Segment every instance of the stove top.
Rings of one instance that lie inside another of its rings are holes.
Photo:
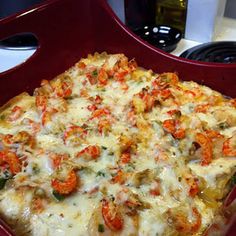
[[[223,63],[227,64],[232,63],[236,63],[236,41],[219,41],[221,42],[216,42],[206,43],[193,47],[183,52],[180,56],[180,57],[192,60],[207,62]]]

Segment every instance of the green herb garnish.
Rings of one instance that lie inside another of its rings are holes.
[[[98,232],[102,232],[101,233],[105,231],[104,225],[103,224],[99,224],[98,227]]]
[[[33,166],[32,167],[32,171],[34,175],[35,173],[35,175],[39,173],[40,171],[40,169],[36,163],[35,162]]]
[[[3,189],[7,180],[8,179],[0,178],[0,190]]]
[[[234,175],[233,177],[232,175],[231,181],[233,185],[236,185],[236,175]]]
[[[95,69],[92,73],[92,77],[93,75],[94,77],[98,75],[97,69],[96,71]]]
[[[222,122],[218,124],[218,127],[223,130],[227,128],[229,128],[229,126],[227,122]]]
[[[3,113],[0,117],[0,120],[5,120],[6,117]]]
[[[52,191],[54,198],[55,196],[56,200],[61,201],[65,199],[65,196],[61,194],[60,194],[54,190],[53,189],[53,193]]]
[[[97,176],[100,176],[105,177],[105,173],[101,171],[98,171],[97,174]]]

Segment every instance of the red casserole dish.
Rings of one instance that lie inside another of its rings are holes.
[[[30,59],[14,68],[0,74],[0,105],[2,105],[11,98],[24,91],[32,92],[34,88],[38,87],[42,79],[50,79],[63,72],[70,67],[82,57],[85,57],[89,53],[106,51],[110,53],[123,53],[130,58],[136,58],[139,64],[146,68],[150,68],[159,73],[168,71],[177,72],[182,79],[187,80],[193,80],[199,83],[202,83],[228,96],[236,97],[236,85],[235,81],[236,69],[236,64],[221,64],[196,62],[177,57],[166,53],[146,43],[137,37],[128,29],[123,25],[113,12],[105,0],[51,0],[43,4],[11,17],[0,20],[0,40],[15,34],[26,32],[31,32],[39,39],[39,46],[36,52]],[[0,220],[0,235],[13,235],[8,227]],[[230,204],[236,197],[236,187],[231,193],[227,200],[226,205]],[[228,231],[227,236],[234,236],[236,231],[236,225],[231,221],[232,226]]]

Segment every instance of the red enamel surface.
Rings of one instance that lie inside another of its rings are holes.
[[[173,56],[153,47],[139,39],[124,26],[114,14],[107,4],[105,0],[50,0],[45,4],[41,5],[27,11],[0,21],[0,39],[4,38],[17,33],[28,32],[34,33],[39,39],[40,46],[35,54],[28,60],[24,63],[6,72],[0,73],[0,106],[14,96],[24,91],[32,92],[34,88],[38,87],[42,79],[51,79],[55,76],[65,71],[82,57],[86,57],[88,53],[90,53],[106,51],[110,53],[124,53],[130,58],[136,58],[138,64],[146,68],[150,68],[157,72],[163,72],[172,71],[177,72],[182,80],[192,80],[209,86],[214,89],[219,91],[228,96],[236,97],[236,64],[220,64],[195,62]],[[0,227],[0,235],[7,235],[4,231],[5,227]],[[233,230],[227,235],[234,235]]]

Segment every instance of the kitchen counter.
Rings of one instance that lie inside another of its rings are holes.
[[[222,24],[221,28],[222,28],[221,32],[215,37],[214,41],[236,41],[236,19],[235,19],[224,17],[222,20]],[[201,44],[200,42],[192,41],[193,40],[182,39],[179,43],[177,47],[171,54],[178,56],[187,49]]]

